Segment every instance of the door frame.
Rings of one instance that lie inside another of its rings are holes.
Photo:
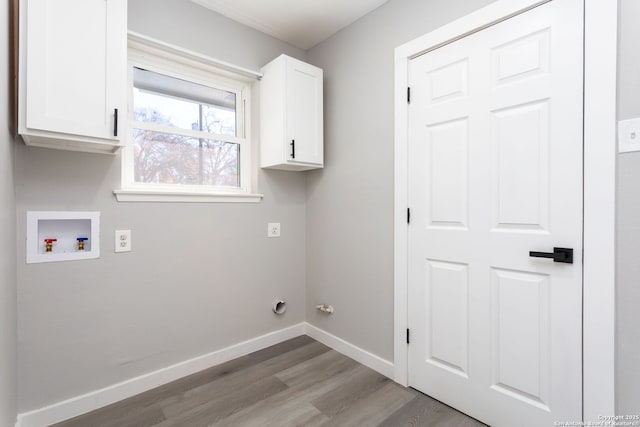
[[[598,421],[598,416],[615,415],[615,230],[616,130],[617,19],[618,9],[617,1],[584,0],[584,147],[583,290],[583,421]],[[408,237],[407,213],[408,203],[408,113],[407,94],[409,61],[413,58],[552,0],[500,0],[400,46],[395,49],[395,94],[394,107],[395,138],[394,233],[394,380],[404,386],[408,386],[408,347],[406,343],[406,330],[408,326]]]

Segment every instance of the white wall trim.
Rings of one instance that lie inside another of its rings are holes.
[[[584,77],[585,93],[584,128],[584,203],[583,360],[583,421],[599,421],[598,416],[615,414],[615,226],[616,162],[616,117],[618,1],[585,0],[585,72]]]
[[[175,54],[213,66],[225,71],[260,80],[264,76],[261,72],[249,69],[207,56],[181,47],[176,45],[172,44],[129,30],[128,37],[129,44],[137,46],[143,45],[152,47],[164,52]]]
[[[41,427],[62,421],[91,411],[200,371],[298,336],[305,334],[306,324],[300,323],[290,327],[268,333],[228,347],[169,366],[122,382],[35,410],[19,414],[17,420],[16,427]]]
[[[397,47],[396,51],[395,64],[394,136],[395,140],[394,153],[394,294],[394,380],[404,386],[408,386],[408,351],[406,340],[402,338],[408,327],[408,232],[407,214],[408,200],[408,113],[406,95],[406,89],[408,85],[408,68],[409,54],[402,52]],[[411,50],[403,49],[407,53]]]
[[[392,379],[394,378],[394,367],[393,363],[356,346],[340,338],[310,324],[306,323],[306,334],[310,337],[326,345],[336,351],[378,372],[383,375]]]
[[[150,190],[125,188],[113,191],[118,202],[151,202],[190,203],[219,203],[223,202],[232,203],[259,203],[264,196],[262,194],[232,193],[225,194],[221,193],[199,192],[172,192],[164,190]]]
[[[614,381],[615,325],[615,152],[617,17],[617,1],[585,0],[585,110],[584,147],[584,226],[583,381],[583,421],[596,421],[598,415],[615,415]],[[408,293],[407,258],[408,230],[406,220],[408,171],[407,164],[407,117],[406,89],[408,85],[408,62],[414,57],[546,2],[538,0],[500,0],[473,13],[396,48],[395,55],[395,157],[394,280],[394,378],[399,384],[408,385],[408,350],[405,341],[405,331],[408,326]]]

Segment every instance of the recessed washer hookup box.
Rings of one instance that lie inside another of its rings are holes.
[[[100,212],[60,211],[28,211],[26,227],[27,234],[26,243],[26,263],[34,263],[92,259],[99,258],[100,252],[99,232],[100,226]]]

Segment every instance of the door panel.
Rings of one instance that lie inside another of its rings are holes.
[[[548,231],[549,215],[549,128],[548,124],[549,116],[548,99],[523,105],[508,107],[492,114],[492,133],[495,170],[494,171],[493,199],[496,203],[495,210],[494,230],[525,230]]]
[[[409,108],[409,198],[412,216],[409,232],[409,323],[412,339],[409,349],[409,379],[410,385],[493,426],[545,426],[559,420],[580,420],[581,404],[582,192],[582,3],[578,0],[555,0],[413,59],[408,67],[412,98]],[[529,256],[529,251],[552,251],[554,246],[574,248],[575,264],[564,264]]]
[[[530,78],[534,76],[548,73],[549,69],[549,27],[506,43],[497,47],[493,48],[491,53],[492,57],[493,83],[494,86],[511,83],[518,80]]]
[[[429,214],[429,226],[434,227],[444,227],[465,228],[468,222],[467,191],[467,134],[467,120],[463,118],[449,122],[428,126],[430,180],[431,186],[427,188],[430,208]]]
[[[549,275],[503,270],[495,268],[492,271],[492,345],[493,389],[548,409],[550,367],[549,362],[549,295],[550,279]]]
[[[431,260],[427,260],[427,291],[430,316],[427,320],[426,329],[429,335],[427,345],[428,361],[436,366],[448,370],[465,378],[467,377],[468,363],[467,343],[468,337],[468,265]],[[450,339],[451,335],[459,338],[456,340]]]
[[[456,98],[465,97],[467,94],[468,82],[467,78],[468,68],[468,61],[465,59],[443,66],[443,67],[429,72],[428,77],[430,85],[430,100],[432,103],[451,100]]]

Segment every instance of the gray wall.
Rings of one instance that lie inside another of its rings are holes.
[[[303,174],[259,170],[259,190],[266,198],[258,205],[212,204],[118,204],[110,192],[119,186],[120,166],[118,158],[16,146],[17,223],[19,299],[20,411],[30,410],[139,375],[304,320],[305,280],[307,321],[385,359],[393,360],[393,48],[491,2],[487,0],[393,0],[306,53],[181,0],[129,0],[130,29],[255,70],[282,52],[306,60],[325,69],[325,169]],[[640,153],[619,155],[618,186],[618,298],[617,397],[618,413],[637,413],[640,397],[640,353],[637,308],[640,304],[640,265],[634,257],[640,252]],[[101,210],[102,257],[96,261],[24,265],[25,214],[26,210]],[[0,425],[14,416],[15,366],[15,263],[13,245],[1,246],[0,330]],[[619,100],[619,119],[640,116],[640,34],[632,19],[640,15],[640,7],[635,0],[621,0]],[[0,107],[0,218],[11,242],[14,222],[11,139],[4,127],[6,99]],[[114,255],[112,237],[115,228],[132,228],[134,252]],[[285,318],[274,318],[268,308],[275,297],[287,298],[289,307]],[[266,240],[265,229],[268,221],[282,221],[283,238]],[[316,303],[332,303],[336,309],[334,316],[319,315],[314,308]],[[254,136],[260,119],[254,114]],[[258,92],[254,91],[254,108],[258,103]]]
[[[118,203],[111,192],[120,186],[120,157],[67,152],[27,147],[20,143],[16,147],[17,255],[19,328],[19,412],[32,410],[192,358],[304,320],[305,242],[305,175],[275,171],[258,171],[258,191],[266,195],[260,204],[200,204]],[[283,52],[305,60],[304,52],[183,0],[129,0],[129,29],[248,68],[257,69]],[[92,260],[25,265],[25,214],[27,210],[95,210],[101,212],[101,258]],[[132,253],[113,253],[114,229],[132,229]],[[289,309],[282,318],[270,312],[275,298],[287,299]],[[282,238],[266,239],[267,222],[282,222]],[[254,107],[254,140],[260,120]],[[258,105],[258,93],[254,90],[253,107]]]
[[[0,93],[0,227],[1,231],[0,246],[0,426],[10,426],[15,423],[16,415],[17,368],[16,349],[16,272],[15,239],[15,209],[13,171],[13,148],[14,142],[9,131],[9,109],[10,101],[9,94],[13,93],[10,89],[9,56],[9,38],[5,29],[5,35],[0,38]],[[0,6],[0,28],[9,29],[9,1],[1,1]]]
[[[393,150],[394,48],[419,36],[488,4],[491,0],[392,0],[308,52],[309,62],[325,69],[325,169],[308,173],[307,194],[307,321],[387,360],[393,360]],[[314,309],[317,303],[333,304],[336,311],[332,316],[321,315]]]
[[[638,259],[640,252],[640,152],[618,154],[617,215],[617,299],[616,398],[618,414],[637,414],[640,410],[640,265]],[[637,24],[640,14],[640,3],[636,0],[620,0],[619,22],[618,85],[618,118],[621,120],[640,117],[640,29]]]

